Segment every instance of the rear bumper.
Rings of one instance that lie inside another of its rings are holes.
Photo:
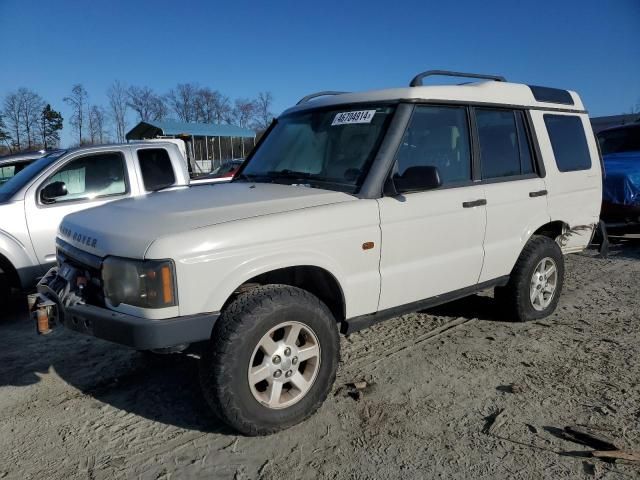
[[[634,206],[610,203],[612,202],[602,201],[601,219],[605,222],[608,230],[615,230],[628,231],[630,232],[640,230],[640,206]]]
[[[33,296],[30,303],[38,321],[38,332],[45,333],[59,324],[80,333],[141,350],[158,349],[171,347],[208,340],[211,336],[212,329],[220,314],[216,312],[157,320],[144,318],[113,311],[103,307],[85,304],[65,276],[60,275],[57,268],[52,268],[38,284],[38,293]]]

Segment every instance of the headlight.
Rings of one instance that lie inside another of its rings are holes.
[[[107,257],[103,263],[102,272],[103,286],[105,298],[115,307],[122,303],[145,308],[161,308],[173,306],[177,304],[176,298],[174,264],[171,260],[154,260],[144,261],[132,260],[114,257]]]

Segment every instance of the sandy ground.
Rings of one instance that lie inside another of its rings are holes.
[[[48,337],[37,337],[25,315],[0,323],[0,478],[94,479],[119,478],[163,479],[168,478],[337,478],[354,479],[377,478],[640,478],[640,462],[608,463],[585,455],[591,448],[563,439],[562,428],[581,424],[610,438],[620,447],[640,448],[640,366],[637,360],[640,349],[640,241],[614,245],[609,259],[599,259],[593,251],[568,257],[566,287],[556,314],[542,321],[518,325],[504,321],[489,294],[476,296],[430,311],[398,318],[342,339],[343,359],[334,391],[315,417],[289,430],[266,438],[240,437],[214,421],[198,389],[195,357],[184,355],[154,359],[133,351],[67,331],[57,331]],[[345,385],[364,378],[370,386],[358,393]]]

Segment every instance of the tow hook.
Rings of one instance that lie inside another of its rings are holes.
[[[36,293],[28,296],[28,303],[32,318],[35,320],[37,333],[40,335],[45,335],[51,333],[55,322],[55,319],[52,314],[57,305],[42,294]]]

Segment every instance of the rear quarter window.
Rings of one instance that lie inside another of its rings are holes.
[[[146,190],[151,191],[173,185],[176,181],[172,163],[169,154],[165,149],[159,148],[145,148],[137,151],[137,154],[144,184]]]
[[[552,147],[557,167],[562,172],[567,172],[585,170],[591,169],[592,164],[582,121],[579,116],[545,114],[544,119]]]

